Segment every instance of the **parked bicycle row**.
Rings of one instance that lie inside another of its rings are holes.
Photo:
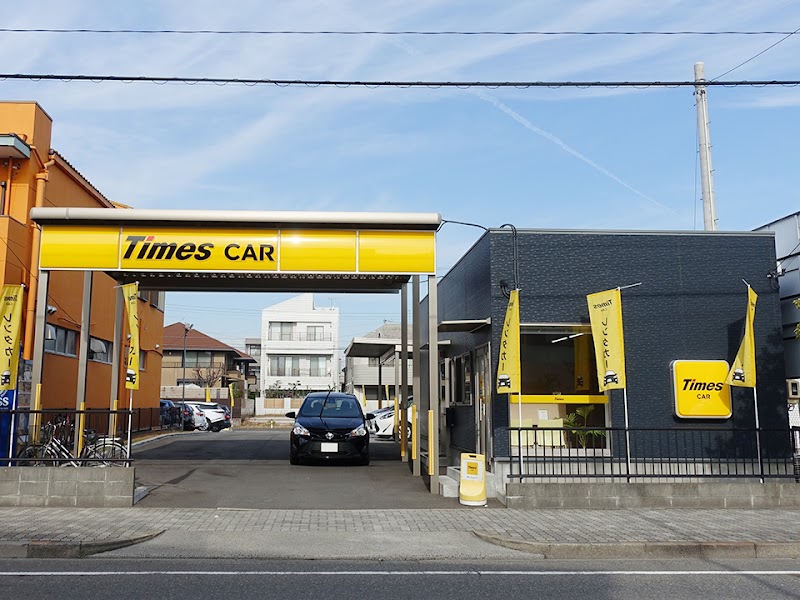
[[[19,419],[27,424],[18,430],[18,449],[14,463],[18,466],[127,466],[130,462],[129,458],[130,454],[129,449],[121,438],[98,433],[97,429],[82,427],[87,419],[86,413],[53,413],[33,411],[24,415],[28,419]],[[115,428],[114,422],[118,419],[119,413],[108,411],[105,416],[110,419],[102,430],[107,431]],[[76,439],[76,416],[79,422],[78,427],[79,434]]]

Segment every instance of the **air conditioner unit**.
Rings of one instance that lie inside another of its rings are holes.
[[[800,400],[800,379],[786,379],[787,391],[787,395],[790,400]]]

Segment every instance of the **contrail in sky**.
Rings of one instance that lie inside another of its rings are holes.
[[[601,173],[634,193],[644,199],[668,211],[673,212],[670,208],[643,193],[621,179],[610,171],[579,152],[554,135],[536,126],[524,117],[509,107],[499,100],[490,95],[473,90],[473,93],[481,99],[491,104],[534,133],[552,142],[557,145],[566,152],[572,155]]]

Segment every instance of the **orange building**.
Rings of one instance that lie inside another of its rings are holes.
[[[41,396],[43,408],[74,408],[84,398],[79,398],[79,345],[84,284],[84,272],[54,271],[50,273],[47,300],[47,318],[45,340],[34,340],[34,319],[36,312],[40,229],[29,217],[31,208],[43,206],[105,208],[109,210],[125,210],[124,206],[110,201],[62,156],[50,147],[52,123],[50,116],[35,102],[0,102],[0,284],[22,284],[26,285],[22,341],[24,360],[19,371],[19,406],[31,405],[30,382],[34,344],[44,344]],[[86,408],[109,408],[116,398],[122,407],[127,405],[128,394],[124,387],[124,373],[118,377],[118,386],[112,390],[112,361],[115,353],[122,358],[127,348],[113,348],[117,281],[103,273],[94,272],[91,283],[91,300],[90,335],[85,384]],[[159,407],[164,292],[141,291],[138,308],[140,327],[140,360],[139,389],[133,393],[134,407]]]

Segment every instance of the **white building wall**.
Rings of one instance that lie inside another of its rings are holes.
[[[262,317],[260,372],[260,397],[264,396],[264,390],[278,384],[284,389],[295,383],[304,392],[318,390],[339,389],[340,368],[338,347],[339,329],[339,308],[314,308],[313,294],[303,294],[263,310]],[[273,356],[298,357],[298,373],[274,374],[271,369],[271,360]],[[310,376],[311,356],[325,356],[326,365],[324,376]],[[293,323],[288,339],[273,339],[279,336],[270,335],[272,323]],[[308,339],[308,326],[323,328],[322,339]]]

